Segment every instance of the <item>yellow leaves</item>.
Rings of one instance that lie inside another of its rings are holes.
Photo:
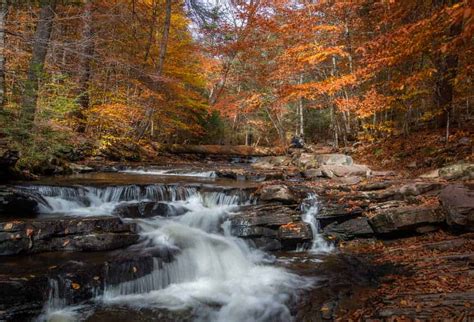
[[[80,284],[73,282],[71,285],[71,287],[75,290],[79,290],[81,288]]]
[[[11,230],[13,227],[13,223],[8,223],[4,225],[3,229],[6,230]]]

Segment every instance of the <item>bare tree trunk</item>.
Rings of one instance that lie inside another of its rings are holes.
[[[165,20],[160,45],[160,51],[156,73],[158,77],[162,75],[167,49],[170,28],[171,24],[172,0],[166,0],[165,16]],[[138,134],[138,138],[141,138],[149,127],[154,113],[155,111],[154,106],[150,106],[146,111],[144,121],[140,125]]]
[[[80,106],[80,110],[78,114],[78,118],[81,123],[78,128],[78,132],[84,133],[86,129],[85,118],[84,112],[90,107],[89,85],[91,74],[91,66],[94,53],[93,26],[92,28],[92,0],[87,0],[84,8],[83,19],[82,40],[80,54],[80,67],[79,90],[78,102]]]
[[[300,127],[299,132],[300,137],[303,138],[304,136],[304,124],[303,105],[303,98],[300,98],[299,103],[299,123]],[[301,75],[300,78],[300,84],[303,84],[303,75]]]
[[[6,23],[8,12],[8,4],[7,0],[0,0],[0,111],[2,111],[4,107],[6,100],[6,95],[5,72],[5,66],[6,62],[5,53],[5,49]]]
[[[21,116],[23,124],[30,128],[33,126],[37,105],[39,82],[42,76],[43,71],[53,25],[54,16],[54,12],[56,4],[56,0],[42,0],[41,5],[40,14],[33,42],[32,55],[29,66],[27,79],[22,99],[21,110]]]

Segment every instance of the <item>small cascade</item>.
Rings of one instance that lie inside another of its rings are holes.
[[[49,287],[48,300],[44,307],[43,312],[36,320],[37,322],[50,321],[57,321],[72,322],[78,320],[78,313],[79,312],[75,311],[81,307],[77,307],[69,306],[66,300],[60,291],[59,284],[58,280],[54,279],[49,279]]]
[[[313,253],[328,253],[334,251],[334,246],[326,241],[319,232],[319,223],[316,217],[319,212],[320,205],[318,200],[316,194],[309,194],[307,198],[303,202],[301,206],[301,210],[303,213],[302,217],[303,221],[309,224],[312,230],[313,238],[309,251]]]
[[[249,194],[244,191],[239,190],[219,191],[201,191],[195,187],[187,187],[176,185],[167,185],[154,184],[150,185],[130,185],[101,187],[81,186],[70,186],[68,187],[58,186],[33,185],[20,188],[28,191],[33,192],[39,196],[39,205],[40,213],[45,214],[58,214],[74,216],[88,216],[111,215],[117,206],[124,203],[133,203],[145,201],[158,202],[164,202],[169,204],[171,208],[181,208],[189,203],[192,209],[194,200],[199,200],[198,203],[210,208],[217,206],[228,206],[250,201]]]

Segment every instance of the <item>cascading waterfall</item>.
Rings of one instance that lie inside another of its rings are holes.
[[[307,198],[303,202],[301,206],[301,210],[303,213],[302,219],[310,225],[313,235],[313,239],[309,251],[315,253],[328,253],[334,250],[334,246],[326,241],[319,232],[319,224],[316,217],[319,212],[320,205],[316,194],[309,194]]]
[[[147,200],[165,202],[174,207],[185,209],[183,214],[166,218],[159,216],[150,218],[126,219],[137,223],[144,242],[140,246],[155,248],[159,247],[179,249],[172,263],[164,263],[156,258],[152,273],[133,280],[111,285],[106,282],[104,292],[95,299],[103,305],[126,305],[130,307],[145,307],[175,310],[191,310],[199,321],[291,321],[292,317],[287,305],[288,301],[293,298],[298,290],[312,286],[312,281],[289,272],[282,268],[269,265],[269,257],[265,253],[251,248],[242,240],[230,235],[227,220],[241,206],[255,202],[246,192],[237,190],[221,191],[203,191],[194,187],[184,187],[173,185],[130,185],[109,187],[57,187],[37,186],[30,188],[43,196],[48,204],[43,206],[52,213],[64,211],[69,214],[111,214],[114,207],[121,203]],[[45,310],[47,318],[56,317],[74,319],[78,307],[67,307],[58,297],[57,282]]]
[[[239,239],[226,235],[222,235],[224,221],[242,203],[235,196],[231,198],[219,194],[215,194],[208,198],[201,198],[194,196],[184,202],[189,210],[186,214],[171,219],[155,218],[138,220],[144,238],[150,241],[147,245],[173,247],[179,248],[180,252],[174,261],[160,266],[159,262],[155,262],[155,270],[150,274],[139,279],[107,288],[102,299],[105,304],[117,304],[141,307],[146,306],[165,308],[172,310],[191,309],[199,309],[198,319],[204,321],[291,321],[291,314],[285,304],[296,289],[309,286],[310,281],[290,273],[281,268],[264,265],[265,258],[263,253],[252,249]]]

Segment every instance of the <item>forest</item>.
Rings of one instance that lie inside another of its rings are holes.
[[[447,140],[468,136],[472,123],[472,10],[469,1],[271,1],[262,0],[217,2],[193,0],[181,1],[138,0],[96,1],[5,1],[1,7],[0,102],[2,128],[0,133],[6,145],[22,152],[21,165],[27,168],[65,150],[78,149],[93,154],[109,145],[196,144],[287,146],[294,135],[300,135],[308,142],[324,142],[336,147],[348,147],[357,142],[372,142],[393,137],[407,138],[414,133],[428,131],[439,133]]]
[[[0,0],[0,321],[305,322],[348,321],[474,321],[474,91],[473,0]]]

